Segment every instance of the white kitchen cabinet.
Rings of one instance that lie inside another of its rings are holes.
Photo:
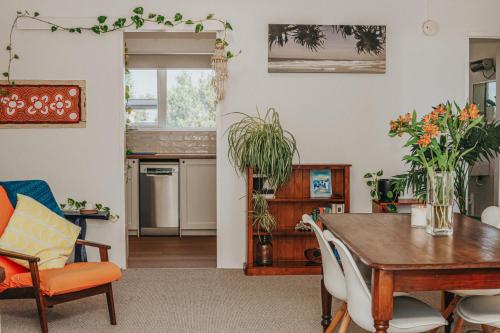
[[[129,235],[137,235],[139,226],[139,159],[128,159],[126,162],[126,206],[126,218],[128,231]]]
[[[180,214],[182,235],[215,235],[216,231],[216,159],[182,159],[180,162]]]

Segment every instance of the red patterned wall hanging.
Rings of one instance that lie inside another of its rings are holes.
[[[85,81],[17,81],[13,86],[4,81],[0,83],[0,127],[85,127]]]

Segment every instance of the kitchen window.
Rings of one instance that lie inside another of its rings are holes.
[[[216,122],[215,117],[216,104],[215,93],[211,85],[213,73],[212,69],[149,69],[130,69],[125,78],[125,83],[128,88],[128,96],[127,107],[129,111],[128,120],[129,126],[133,128],[185,129],[215,129]]]

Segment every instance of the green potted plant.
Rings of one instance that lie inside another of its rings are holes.
[[[386,206],[387,211],[393,213],[397,212],[397,208],[394,202],[397,202],[400,194],[401,190],[398,183],[393,179],[383,179],[379,178],[383,175],[383,170],[378,170],[380,171],[366,173],[363,178],[365,179],[367,185],[370,189],[370,196],[375,200],[386,203],[392,203]]]
[[[238,173],[245,177],[249,168],[253,169],[257,179],[254,183],[259,184],[265,183],[274,193],[281,186],[288,181],[291,175],[293,159],[298,152],[295,138],[291,133],[283,129],[280,122],[279,115],[274,108],[269,108],[263,116],[257,109],[257,116],[253,116],[243,113],[234,113],[241,115],[242,119],[232,124],[227,131],[229,147],[228,156],[233,165]],[[252,198],[254,223],[258,230],[265,230],[269,235],[266,239],[259,237],[258,252],[263,251],[262,246],[269,244],[272,232],[276,226],[276,221],[267,209],[264,187],[259,185]]]

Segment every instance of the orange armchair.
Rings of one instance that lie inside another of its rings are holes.
[[[116,318],[113,295],[112,282],[119,280],[121,276],[121,269],[108,261],[108,251],[111,247],[103,244],[77,239],[76,244],[99,248],[101,262],[87,262],[67,264],[64,268],[39,271],[38,266],[40,258],[0,249],[0,256],[29,261],[29,272],[17,274],[11,277],[12,287],[0,293],[0,299],[16,299],[35,298],[37,306],[42,333],[48,333],[48,325],[46,317],[46,308],[62,303],[105,293],[106,295],[110,321],[112,325],[116,325]]]

